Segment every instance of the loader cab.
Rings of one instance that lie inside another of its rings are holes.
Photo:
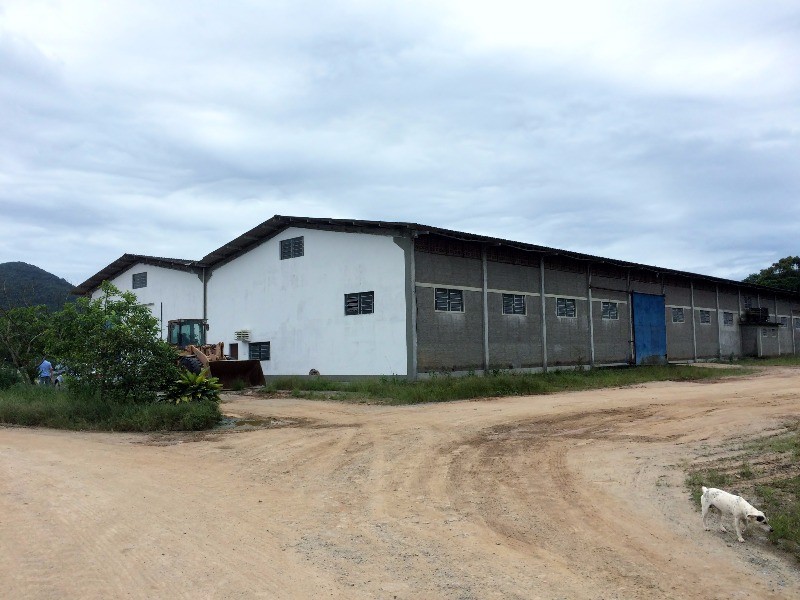
[[[167,342],[184,350],[189,345],[201,346],[205,344],[207,324],[204,319],[180,319],[168,321],[168,325]]]

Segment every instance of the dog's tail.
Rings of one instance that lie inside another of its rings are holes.
[[[702,489],[702,493],[705,494],[708,490],[709,489],[704,486],[702,486],[701,489]]]

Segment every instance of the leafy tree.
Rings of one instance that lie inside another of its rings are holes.
[[[38,366],[45,354],[45,346],[47,338],[48,320],[48,310],[44,305],[14,308],[8,309],[0,308],[0,361],[7,362],[14,366],[22,375],[28,383],[33,383],[38,372]]]
[[[49,347],[52,353],[66,368],[73,380],[71,384],[84,393],[97,394],[104,400],[120,402],[147,402],[155,400],[157,392],[164,389],[179,376],[175,350],[158,337],[158,323],[147,307],[138,304],[135,294],[121,291],[107,281],[101,285],[102,295],[96,299],[80,298],[74,303],[67,304],[63,310],[53,315]]]
[[[762,270],[758,273],[752,274],[745,278],[744,282],[749,283],[793,291],[800,292],[800,256],[790,256],[781,259],[767,268]]]

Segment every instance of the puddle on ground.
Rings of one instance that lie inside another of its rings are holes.
[[[224,417],[213,430],[235,430],[240,431],[270,428],[278,428],[296,426],[300,423],[297,420],[283,419],[271,417],[259,418],[246,417],[248,418]]]

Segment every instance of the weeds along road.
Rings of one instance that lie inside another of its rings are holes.
[[[750,531],[745,544],[737,544],[732,534],[705,532],[683,486],[685,465],[724,440],[761,434],[798,415],[800,370],[775,368],[747,378],[711,383],[656,383],[623,389],[403,407],[389,407],[229,395],[223,408],[227,414],[252,417],[270,425],[197,435],[96,434],[0,427],[0,589],[4,598],[504,598],[754,598],[800,598],[798,565],[773,554],[762,534]]]

